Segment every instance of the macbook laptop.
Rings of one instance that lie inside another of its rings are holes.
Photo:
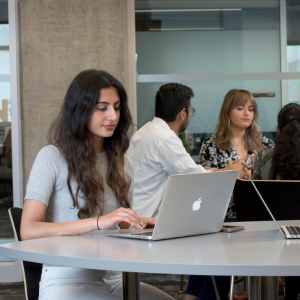
[[[257,189],[254,183],[251,178],[252,177],[249,177],[251,181],[251,182],[260,198],[265,206],[270,215],[285,238],[290,239],[300,238],[300,227],[298,226],[289,225],[279,226],[279,225],[274,217],[271,212],[266,203]]]
[[[178,175],[173,175],[169,177],[161,203],[155,227],[141,231],[133,229],[127,230],[111,230],[105,233],[109,236],[150,240],[159,240],[218,232],[221,230],[236,180],[238,171],[222,171],[218,172]]]

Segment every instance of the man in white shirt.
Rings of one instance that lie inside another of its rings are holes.
[[[207,172],[201,165],[197,165],[186,151],[177,134],[185,130],[189,123],[190,117],[194,115],[195,111],[191,106],[190,100],[194,95],[192,90],[188,87],[180,84],[172,83],[161,86],[156,95],[155,104],[155,118],[146,124],[133,135],[127,154],[132,160],[134,165],[134,193],[132,207],[139,215],[153,217],[157,216],[164,191],[169,176],[175,174],[186,174]],[[243,165],[239,160],[228,164],[226,168],[221,170],[238,170],[240,174],[244,174]]]

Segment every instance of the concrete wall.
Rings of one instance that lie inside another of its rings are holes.
[[[39,150],[47,144],[47,132],[52,121],[58,113],[68,86],[76,74],[85,69],[93,68],[107,70],[124,84],[124,43],[123,38],[124,0],[21,0],[19,10],[20,41],[21,89],[22,117],[23,151],[24,177],[24,187],[26,187],[31,167]]]

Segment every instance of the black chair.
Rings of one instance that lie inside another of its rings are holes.
[[[21,261],[24,281],[24,285],[25,293],[26,300],[38,300],[39,292],[39,284],[41,276],[42,268],[42,264],[24,261]],[[22,213],[22,209],[18,208],[10,208],[8,211],[13,229],[16,241],[21,241],[20,232],[20,228]]]
[[[300,201],[299,197],[300,187],[300,181],[265,180],[254,180],[254,183],[276,220],[300,220]],[[273,220],[258,195],[254,188],[249,180],[245,180],[237,179],[233,192],[236,209],[237,221],[268,221]]]

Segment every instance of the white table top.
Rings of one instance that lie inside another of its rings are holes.
[[[108,237],[98,231],[88,234],[77,236],[65,236],[39,239],[0,245],[0,256],[42,263],[65,266],[93,269],[101,269],[134,272],[171,274],[226,275],[271,276],[277,275],[288,276],[300,276],[300,240],[285,240],[273,221],[255,222],[231,223],[245,226],[245,230],[229,234],[221,233],[158,241],[150,241]],[[280,225],[300,225],[300,221],[282,221]]]

